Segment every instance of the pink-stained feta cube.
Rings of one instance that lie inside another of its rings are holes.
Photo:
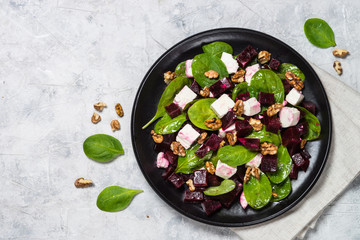
[[[185,149],[189,149],[192,144],[200,135],[190,124],[186,124],[179,132],[176,138],[176,141],[180,142],[180,143]]]
[[[192,70],[191,66],[192,66],[193,59],[189,59],[191,60],[186,60],[185,63],[185,73],[188,78],[193,78]]]
[[[251,80],[254,74],[259,70],[260,70],[260,66],[259,64],[255,64],[251,66],[250,66],[245,69],[246,73],[245,74],[245,81],[249,83],[250,85],[251,81]]]
[[[260,104],[255,97],[253,97],[249,99],[248,100],[243,102],[244,108],[244,115],[248,116],[252,116],[258,114],[261,110],[261,106]]]
[[[233,100],[227,95],[229,94],[224,94],[210,105],[211,110],[213,110],[216,115],[220,118],[222,118],[227,112],[233,108],[235,104]]]
[[[260,153],[258,153],[254,158],[247,163],[245,165],[246,169],[248,167],[257,167],[257,169],[260,165],[262,160],[263,155]]]
[[[221,58],[221,60],[225,65],[229,74],[232,74],[238,71],[239,65],[237,61],[235,60],[231,54],[224,52],[223,51]]]
[[[157,156],[157,167],[160,168],[167,168],[169,166],[169,162],[165,157],[165,156],[164,152],[159,152]]]
[[[242,194],[240,196],[240,203],[243,209],[247,209],[246,208],[248,205],[248,203],[245,197],[244,192],[242,192]]]
[[[235,124],[230,125],[228,128],[227,127],[224,131],[221,127],[219,130],[218,136],[222,138],[225,138],[226,137],[226,133],[228,133],[235,132],[236,130]]]
[[[283,106],[283,107],[287,105],[287,101],[285,99],[282,104]]]
[[[237,172],[237,168],[234,168],[224,163],[219,160],[218,160],[216,168],[215,175],[216,175],[224,179],[227,179],[231,177]]]
[[[185,85],[182,89],[175,97],[173,102],[176,104],[183,110],[187,104],[194,100],[197,96],[197,94],[192,91],[189,87]]]
[[[294,126],[299,122],[300,116],[300,112],[298,109],[290,107],[283,107],[280,112],[279,114],[281,126],[284,128]]]
[[[304,98],[304,96],[301,92],[294,88],[286,95],[286,98],[285,98],[287,102],[294,106],[295,106],[301,103]]]

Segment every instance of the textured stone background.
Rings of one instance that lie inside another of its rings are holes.
[[[130,113],[137,88],[147,70],[164,51],[187,36],[206,30],[221,27],[242,27],[262,31],[283,40],[312,62],[334,75],[332,49],[319,49],[310,44],[303,33],[303,24],[308,17],[319,17],[325,19],[334,30],[338,47],[349,49],[351,55],[343,61],[344,75],[338,78],[359,91],[360,85],[357,77],[360,73],[359,38],[360,1],[346,0],[311,1],[225,0],[178,1],[164,0],[123,1],[109,0],[56,0],[50,1],[2,0],[0,4],[0,188],[0,239],[232,239],[238,239],[229,229],[204,225],[182,216],[173,210],[154,193],[141,174],[134,156],[130,139]],[[342,196],[326,209],[317,226],[306,235],[306,239],[360,239],[360,186],[358,177]],[[126,154],[110,164],[100,164],[86,158],[82,150],[82,144],[85,138],[94,133],[105,133],[117,137],[123,144]],[[116,185],[144,190],[124,212],[108,213],[98,210],[95,203],[98,194],[105,186]],[[126,116],[120,120],[122,130],[112,134],[109,123],[116,117],[112,107],[117,102],[122,102]],[[89,121],[93,111],[92,104],[100,100],[111,106],[101,114],[104,120],[95,126]],[[76,189],[73,185],[74,180],[81,176],[94,180],[96,186],[86,189]]]

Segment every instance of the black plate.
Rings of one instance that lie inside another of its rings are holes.
[[[296,205],[310,190],[314,185],[319,177],[325,164],[329,150],[331,139],[331,116],[329,103],[326,94],[318,76],[306,60],[292,48],[278,39],[257,31],[237,28],[225,28],[212,30],[200,33],[183,40],[164,53],[154,64],[146,74],[138,90],[133,107],[131,128],[133,147],[139,165],[145,177],[151,186],[160,197],[173,208],[188,217],[208,224],[231,227],[248,226],[266,221],[282,214]],[[306,86],[304,92],[306,99],[315,102],[318,110],[317,116],[321,124],[322,128],[320,139],[307,144],[307,148],[312,156],[307,173],[299,172],[298,180],[292,182],[292,193],[285,199],[277,203],[271,203],[266,207],[257,211],[250,208],[243,210],[237,201],[229,210],[224,209],[211,216],[206,216],[200,204],[183,203],[183,189],[175,189],[172,185],[161,178],[162,170],[156,168],[156,154],[153,148],[154,144],[150,134],[154,124],[142,131],[141,127],[152,118],[156,111],[157,104],[165,87],[163,80],[163,73],[174,69],[178,63],[191,58],[198,54],[202,53],[202,45],[207,44],[214,41],[223,41],[228,43],[234,48],[234,54],[238,53],[249,44],[260,50],[266,50],[272,53],[272,57],[276,58],[283,62],[295,64],[302,70],[306,77]]]

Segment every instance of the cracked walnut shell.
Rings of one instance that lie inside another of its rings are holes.
[[[112,120],[110,124],[110,125],[112,129],[112,131],[115,131],[120,130],[120,124],[118,120]]]
[[[204,74],[207,78],[212,79],[218,78],[219,74],[218,72],[217,74],[217,72],[213,70],[210,70],[204,73]]]
[[[204,122],[205,126],[213,130],[217,130],[221,128],[222,124],[221,120],[220,119],[212,118],[210,119],[209,119]]]
[[[91,118],[91,122],[95,124],[96,124],[101,121],[101,116],[99,114],[95,113],[94,113]]]
[[[242,70],[237,71],[232,77],[231,79],[233,81],[231,82],[238,83],[244,82],[245,71],[241,69]]]
[[[267,112],[266,112],[269,117],[271,117],[277,114],[283,107],[284,106],[280,103],[276,103],[272,105],[267,109]]]
[[[179,142],[175,141],[171,143],[170,148],[173,152],[176,155],[184,157],[186,155],[185,150],[185,149]]]
[[[339,57],[342,58],[346,57],[349,53],[350,52],[345,49],[334,49],[333,52],[332,52],[335,57]]]
[[[334,62],[333,66],[336,71],[338,75],[341,75],[343,71],[342,68],[341,63],[338,61],[334,61]]]
[[[253,119],[255,118],[250,118],[249,123],[253,128],[255,131],[259,131],[262,130],[263,124],[262,125],[261,120]]]
[[[275,145],[271,143],[263,142],[265,143],[262,143],[260,148],[261,150],[261,154],[264,155],[273,155],[277,154],[278,147]]]
[[[153,139],[155,143],[162,143],[163,139],[163,136],[159,134],[155,133],[154,129],[153,131],[152,129],[150,133],[151,134]]]
[[[108,106],[106,104],[102,102],[97,102],[99,103],[94,104],[94,109],[100,112],[106,107]]]
[[[258,55],[258,60],[260,64],[264,64],[268,62],[270,60],[271,56],[271,54],[269,52],[265,51],[260,51]]]
[[[93,184],[92,180],[90,180],[82,178],[78,178],[74,183],[75,187],[79,188],[83,188],[91,186]]]

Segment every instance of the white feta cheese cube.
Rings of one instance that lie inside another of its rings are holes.
[[[257,167],[257,169],[260,165],[262,160],[263,155],[260,153],[258,153],[254,158],[247,163],[245,165],[246,169],[248,167]]]
[[[160,168],[167,168],[169,166],[169,162],[165,157],[165,156],[164,152],[159,152],[157,156],[157,167]]]
[[[193,59],[189,59],[191,60],[186,60],[185,63],[185,73],[188,78],[193,78],[192,69],[191,65],[192,66]]]
[[[178,105],[181,109],[184,109],[187,104],[194,100],[197,96],[197,94],[192,91],[188,86],[184,86],[182,90],[176,95],[173,102]]]
[[[215,113],[219,118],[222,118],[227,112],[233,108],[235,104],[233,100],[226,94],[223,94],[222,96],[211,104],[210,107]]]
[[[224,131],[221,127],[219,130],[218,136],[222,138],[225,138],[226,137],[226,133],[228,133],[235,132],[236,130],[235,124],[230,125],[228,128],[227,127]]]
[[[260,112],[261,110],[261,106],[260,104],[255,97],[253,97],[249,99],[248,100],[243,102],[244,110],[244,115],[248,116],[252,116]]]
[[[185,149],[189,149],[192,144],[200,135],[190,124],[186,124],[179,132],[176,138],[176,141],[180,142],[180,143]]]
[[[240,198],[240,203],[243,209],[247,209],[246,208],[248,205],[248,203],[245,197],[244,192],[242,192]]]
[[[218,160],[216,168],[215,175],[216,175],[224,179],[227,179],[234,175],[237,171],[237,168],[232,167],[224,163],[219,160]]]
[[[251,66],[250,66],[245,69],[246,73],[245,74],[245,81],[249,83],[250,85],[251,81],[251,80],[254,74],[259,70],[260,70],[260,66],[259,64],[255,64]]]
[[[237,71],[239,67],[238,63],[233,57],[231,54],[224,52],[223,51],[221,58],[221,60],[225,65],[229,74],[233,74],[233,73],[237,72]]]
[[[300,116],[300,112],[298,109],[290,107],[283,107],[280,112],[279,115],[281,124],[283,128],[294,126],[299,122]]]
[[[286,98],[285,98],[287,102],[294,106],[295,106],[301,103],[301,102],[304,98],[304,96],[301,92],[294,88],[286,95]]]

